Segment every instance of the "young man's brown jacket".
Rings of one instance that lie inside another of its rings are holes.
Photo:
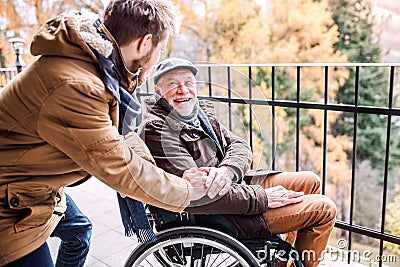
[[[103,83],[96,58],[87,42],[107,57],[114,45],[102,39],[93,26],[97,16],[85,16],[73,12],[60,15],[43,26],[34,38],[31,48],[32,54],[40,57],[0,91],[0,266],[15,260],[31,252],[45,242],[61,218],[65,207],[65,197],[63,188],[80,180],[89,173],[116,190],[128,196],[141,201],[175,211],[182,211],[189,203],[192,191],[190,184],[179,177],[166,173],[149,162],[151,156],[141,139],[135,134],[129,135],[126,140],[117,133],[119,104]],[[125,67],[119,70],[122,84],[127,91],[131,90],[129,81],[134,77]],[[121,58],[117,54],[117,60],[122,63]]]

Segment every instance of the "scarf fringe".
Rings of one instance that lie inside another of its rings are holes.
[[[153,229],[137,229],[136,233],[135,230],[132,228],[128,226],[125,229],[125,236],[130,237],[134,236],[135,234],[138,239],[139,242],[145,244],[153,242],[157,240],[156,236],[152,230]]]
[[[138,229],[138,238],[139,242],[144,243],[144,244],[153,242],[157,239],[152,229]]]
[[[133,229],[132,228],[130,229],[129,230],[127,226],[125,229],[125,236],[130,237],[132,237],[135,233]]]

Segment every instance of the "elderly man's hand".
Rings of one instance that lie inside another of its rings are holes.
[[[285,189],[283,186],[276,186],[269,188],[265,189],[268,199],[268,208],[276,208],[296,203],[303,201],[304,197],[304,192],[297,192],[290,190]]]
[[[192,200],[197,200],[206,195],[208,190],[208,189],[205,185],[208,174],[206,171],[204,171],[194,168],[190,168],[184,172],[182,178],[190,182],[193,188]]]
[[[218,168],[212,167],[204,167],[200,168],[200,170],[208,172],[208,177],[206,181],[205,185],[208,189],[207,196],[212,199],[213,198],[217,195],[222,196],[228,192],[232,184],[232,180],[234,176],[233,172],[227,167],[223,166]]]

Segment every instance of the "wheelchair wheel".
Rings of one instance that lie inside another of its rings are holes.
[[[167,229],[157,234],[157,241],[149,244],[141,244],[134,250],[126,261],[125,266],[133,267],[146,266],[202,266],[206,267],[217,266],[231,266],[254,267],[259,266],[256,259],[250,251],[242,244],[234,238],[219,231],[207,228],[191,226]]]

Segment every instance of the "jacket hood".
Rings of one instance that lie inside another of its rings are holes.
[[[106,28],[101,22],[98,29],[94,25],[99,18],[97,14],[89,12],[81,12],[76,10],[63,13],[46,22],[35,35],[31,44],[31,54],[35,56],[58,56],[91,62],[98,62],[97,57],[90,48],[94,48],[97,52],[107,58],[115,51],[114,55],[115,57],[119,74],[119,83],[131,94],[135,87],[137,74],[129,71],[123,59],[118,45]],[[103,38],[98,31],[99,30],[106,35],[108,39]]]
[[[98,15],[88,12],[82,13],[78,11],[71,11],[69,12],[63,13],[51,19],[44,24],[35,35],[31,44],[31,54],[35,56],[43,55],[50,56],[62,56],[87,61],[97,61],[95,56],[87,44],[91,46],[107,58],[112,53],[113,45],[110,41],[103,39],[93,24],[99,17]]]

